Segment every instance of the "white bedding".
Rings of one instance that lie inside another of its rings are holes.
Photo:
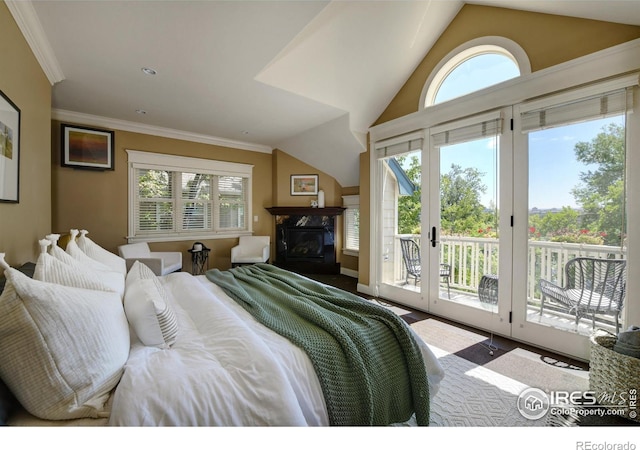
[[[315,426],[328,425],[328,417],[320,385],[310,360],[304,351],[260,324],[217,286],[202,276],[194,277],[184,271],[159,278],[170,293],[180,330],[176,343],[169,349],[146,347],[138,342],[134,343],[121,380],[114,395],[110,424],[126,426],[258,426],[271,425],[294,426]],[[419,338],[429,379],[431,396],[435,395],[444,373],[435,356]]]

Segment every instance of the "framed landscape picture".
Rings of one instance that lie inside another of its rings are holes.
[[[318,175],[291,175],[291,196],[306,195],[318,195]]]
[[[19,172],[20,150],[20,109],[0,90],[0,202],[19,203]]]
[[[110,131],[72,125],[61,124],[62,144],[62,152],[61,165],[74,168],[98,170],[114,170],[114,132]]]

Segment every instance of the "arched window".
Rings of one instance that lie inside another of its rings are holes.
[[[441,61],[427,81],[421,97],[422,107],[426,107],[456,98],[519,76],[531,72],[529,61],[523,50],[514,42],[507,39],[494,37],[488,37],[471,41],[457,48]]]

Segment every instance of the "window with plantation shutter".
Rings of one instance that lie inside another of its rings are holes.
[[[250,165],[127,150],[129,157],[129,242],[144,241],[163,241],[202,238],[228,238],[251,233],[251,194],[252,166]]]
[[[344,226],[344,246],[343,253],[354,256],[358,256],[359,250],[359,220],[360,216],[359,201],[359,195],[351,195],[347,196],[343,196],[343,205],[346,209],[343,214]]]
[[[242,229],[246,227],[246,205],[247,179],[235,176],[221,176],[217,178],[218,220],[218,229]]]

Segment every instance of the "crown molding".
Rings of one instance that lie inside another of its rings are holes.
[[[65,79],[64,75],[51,46],[45,34],[40,21],[31,1],[32,0],[4,0],[15,21],[22,33],[50,83],[52,85]]]
[[[273,148],[269,146],[233,140],[207,135],[167,128],[143,124],[122,120],[58,109],[52,109],[52,119],[55,120],[95,126],[106,128],[176,139],[213,145],[237,149],[266,153],[272,153]]]

